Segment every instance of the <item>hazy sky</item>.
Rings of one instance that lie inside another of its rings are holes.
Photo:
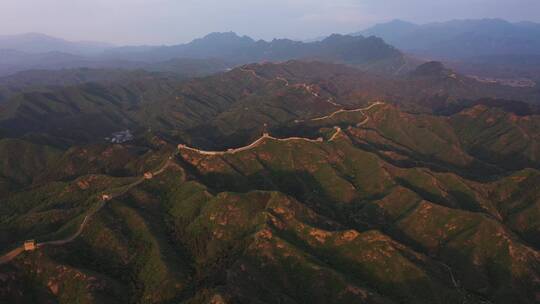
[[[170,44],[188,41],[214,31],[233,31],[256,38],[271,39],[275,37],[285,37],[302,39],[317,37],[335,32],[342,33],[355,32],[375,23],[398,18],[419,23],[466,18],[500,17],[513,21],[529,20],[540,21],[540,0],[0,0],[0,34],[11,34],[29,32],[40,32],[72,40],[95,40],[111,42],[118,44]]]

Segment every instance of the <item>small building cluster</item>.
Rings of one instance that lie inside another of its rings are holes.
[[[125,131],[116,132],[111,135],[111,137],[110,137],[105,138],[105,140],[112,142],[110,143],[115,143],[119,144],[131,141],[135,138],[134,137],[130,130],[123,130]]]

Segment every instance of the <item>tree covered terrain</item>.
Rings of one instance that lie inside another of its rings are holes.
[[[2,255],[30,239],[43,243],[76,238],[60,245],[49,245],[23,253],[0,267],[0,299],[8,303],[535,303],[540,301],[540,132],[539,91],[535,88],[520,88],[484,83],[462,75],[432,61],[405,73],[390,73],[312,59],[250,64],[198,78],[186,78],[165,71],[104,73],[92,70],[55,74],[69,85],[56,85],[54,78],[8,94],[0,106],[0,246]],[[136,138],[121,144],[110,143],[104,138],[129,128]]]

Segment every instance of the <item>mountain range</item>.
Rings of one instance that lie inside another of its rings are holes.
[[[284,61],[294,59],[326,60],[357,65],[372,64],[389,58],[400,59],[401,53],[380,39],[373,37],[356,37],[334,34],[321,41],[309,42],[302,42],[285,39],[276,39],[269,42],[261,40],[256,41],[246,36],[239,36],[232,32],[227,33],[213,33],[189,43],[180,45],[163,47],[156,47],[149,50],[139,50],[139,48],[125,48],[108,50],[108,53],[117,54],[114,58],[130,58],[140,60],[166,60],[174,58],[226,58],[232,62],[245,63],[267,61]]]
[[[74,44],[49,39],[41,52],[24,49],[24,44],[0,52],[0,303],[49,303],[234,304],[299,303],[432,304],[534,304],[540,301],[540,94],[539,85],[522,85],[494,80],[500,75],[537,75],[529,55],[519,53],[520,43],[512,47],[512,55],[497,51],[464,60],[465,53],[482,51],[464,43],[455,55],[440,53],[445,62],[415,59],[437,57],[414,49],[399,50],[376,36],[335,35],[309,43],[289,40],[258,41],[231,33],[215,33],[186,44],[173,46],[109,47],[94,52],[68,51]],[[476,37],[510,30],[505,22],[485,20],[432,24],[442,38],[462,44],[473,29]],[[375,28],[387,39],[419,39],[434,30],[398,21]],[[493,75],[486,67],[501,59],[501,74]],[[532,32],[536,25],[520,23],[509,26]],[[478,70],[492,76],[488,79],[478,76]],[[516,40],[527,38],[520,34],[510,34]],[[505,39],[493,38],[494,47]]]
[[[85,68],[139,68],[149,63],[159,63],[179,59],[220,60],[231,66],[264,61],[284,61],[296,59],[318,60],[349,64],[366,69],[384,73],[407,72],[424,61],[435,60],[442,61],[461,72],[477,76],[514,79],[525,78],[535,80],[539,79],[540,66],[536,57],[540,56],[540,25],[532,22],[513,23],[499,19],[480,19],[476,20],[455,20],[421,25],[399,20],[379,24],[350,36],[334,34],[328,37],[305,42],[282,39],[275,39],[271,41],[257,40],[231,32],[213,33],[188,43],[168,46],[128,46],[116,47],[105,43],[73,42],[36,33],[0,37],[0,75],[8,75],[16,72],[34,69]]]
[[[27,34],[13,35],[0,35],[0,49],[5,49],[14,50],[27,53],[44,53],[55,52],[68,53],[78,55],[90,55],[100,53],[107,49],[115,47],[113,44],[98,42],[85,42],[87,41],[74,42],[54,37],[39,33],[25,33]]]
[[[9,44],[3,46],[0,40],[0,75],[8,75],[20,71],[35,69],[90,68],[144,68],[152,70],[152,64],[166,66],[170,60],[205,60],[209,62],[225,62],[231,66],[254,62],[271,61],[285,61],[294,59],[319,60],[354,65],[360,68],[381,73],[393,73],[399,70],[404,72],[411,66],[404,58],[402,53],[378,38],[372,37],[360,37],[333,35],[322,41],[307,43],[283,39],[267,42],[261,40],[257,41],[245,36],[241,37],[233,33],[214,33],[186,44],[171,46],[141,47],[129,47],[109,48],[91,56],[72,53],[65,53],[65,49],[62,44],[45,52],[26,52],[26,48],[9,49]],[[39,40],[34,43],[39,44]]]
[[[424,24],[420,25],[400,20],[379,24],[355,34],[358,35],[374,35],[382,38],[388,43],[410,55],[428,60],[440,60],[461,72],[490,79],[530,79],[537,82],[540,78],[540,65],[537,60],[540,55],[540,24],[531,22],[523,22],[513,23],[499,19],[480,19],[476,20],[454,20],[450,21]]]
[[[471,57],[477,57],[489,55],[540,55],[540,24],[530,22],[512,23],[499,19],[483,19],[481,20],[457,20],[419,25],[399,20],[395,20],[388,23],[380,24],[358,33],[362,35],[375,35],[402,50],[422,55],[444,58],[461,59]]]
[[[325,99],[336,100],[351,107],[373,100],[381,99],[408,107],[414,111],[438,113],[448,111],[458,105],[483,98],[536,103],[540,95],[537,90],[530,88],[513,88],[496,84],[486,84],[458,74],[436,62],[423,64],[407,76],[381,76],[346,66],[316,62],[293,61],[282,65],[264,64],[249,65],[207,78],[188,80],[181,82],[173,75],[146,72],[109,74],[111,81],[76,84],[67,87],[49,88],[16,94],[5,101],[0,116],[0,132],[6,136],[25,136],[55,138],[60,141],[84,143],[99,140],[115,131],[128,128],[136,130],[152,130],[170,138],[208,148],[224,148],[234,139],[240,145],[260,132],[260,126],[265,123],[272,127],[291,122],[308,114],[320,114],[335,107]],[[289,105],[284,108],[281,104],[281,94],[296,93],[288,97]],[[309,108],[304,108],[302,99],[314,101]],[[310,84],[309,90],[304,87],[305,83]],[[309,91],[317,92],[318,97]]]
[[[537,303],[540,278],[539,193],[540,171],[540,116],[533,104],[519,100],[534,99],[534,90],[487,84],[462,76],[436,62],[426,63],[405,76],[384,76],[333,63],[294,61],[250,64],[208,77],[187,80],[151,75],[122,83],[76,85],[45,92],[25,93],[11,98],[2,111],[0,203],[0,261],[10,260],[0,265],[0,298],[15,303],[330,303]],[[100,138],[109,132],[130,128],[136,137],[131,141],[115,145]],[[36,239],[39,248],[33,251],[20,251],[22,240]]]

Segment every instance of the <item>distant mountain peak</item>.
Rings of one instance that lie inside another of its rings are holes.
[[[131,52],[133,60],[164,61],[176,58],[196,58],[200,59],[219,58],[235,64],[243,64],[257,62],[276,61],[280,62],[295,59],[302,59],[344,63],[377,70],[393,69],[402,65],[403,54],[377,37],[368,38],[337,34],[331,35],[323,40],[309,43],[287,39],[275,39],[271,41],[260,40],[256,41],[247,36],[241,36],[233,32],[216,32],[211,33],[200,39],[196,39],[189,43],[158,48],[138,53]],[[117,58],[122,58],[116,53]]]
[[[249,40],[253,41],[253,39],[246,35],[242,36],[238,35],[236,32],[230,31],[228,32],[213,32],[208,34],[202,38],[200,39],[195,39],[198,40]]]
[[[108,48],[113,47],[111,44],[101,42],[85,41],[71,41],[41,33],[35,32],[13,35],[0,35],[0,49],[9,49],[29,53],[36,53],[59,52],[77,54],[94,54],[99,53]]]
[[[351,38],[351,36],[344,35],[335,33],[330,35],[329,36],[322,40],[322,42],[331,42],[342,41]]]
[[[390,21],[383,23],[378,23],[363,32],[366,32],[382,30],[407,30],[413,28],[419,27],[420,25],[407,21],[406,21],[399,19],[394,19]]]
[[[423,64],[417,67],[411,74],[412,76],[419,77],[449,77],[447,76],[456,75],[454,71],[444,66],[444,64],[438,61],[432,61]]]
[[[236,33],[232,31],[228,31],[230,32],[212,32],[204,36],[203,39],[208,38],[219,38],[223,37],[230,38],[239,38],[240,36]]]
[[[6,35],[9,36],[13,37],[17,36],[21,37],[40,38],[48,38],[58,40],[64,40],[60,38],[56,38],[46,34],[37,32],[27,32],[17,35]]]
[[[488,55],[529,54],[540,54],[540,24],[529,22],[514,23],[498,18],[486,18],[484,19],[457,19],[448,21],[423,24],[418,25],[400,20],[395,20],[377,25],[358,33],[365,36],[374,35],[382,38],[387,42],[402,50],[423,56],[441,59],[464,59],[472,57]]]
[[[407,21],[400,19],[394,19],[390,21],[386,24],[397,25],[415,26],[417,26],[417,24]]]

